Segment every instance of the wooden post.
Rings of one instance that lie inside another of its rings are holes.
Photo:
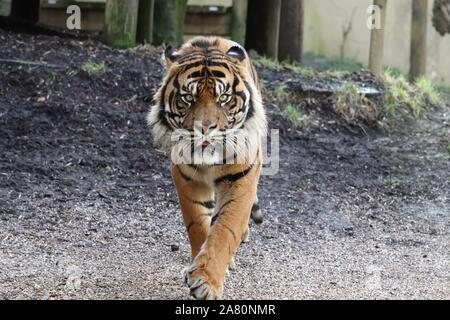
[[[412,3],[411,37],[410,52],[410,72],[409,77],[411,82],[421,75],[426,75],[427,47],[427,32],[428,0],[413,0]]]
[[[38,22],[39,18],[39,14],[40,2],[39,0],[12,0],[11,5],[11,9],[10,16],[15,19],[34,24],[34,23]]]
[[[231,39],[235,41],[244,46],[245,44],[246,25],[248,4],[248,0],[233,0],[231,26]]]
[[[246,46],[250,49],[255,49],[258,53],[266,55],[274,59],[278,59],[279,28],[281,5],[281,0],[249,0],[248,5],[248,12],[252,12],[247,16]]]
[[[370,46],[369,61],[369,68],[376,76],[380,76],[382,72],[383,62],[384,38],[385,21],[387,0],[374,0],[374,5],[380,8],[379,14],[380,24],[380,28],[376,28],[372,29],[371,34]],[[379,13],[375,12],[375,16]]]
[[[136,43],[136,35],[138,12],[138,0],[106,0],[105,21],[105,25],[104,38],[106,43],[115,47],[122,48],[133,47]]]
[[[185,15],[187,4],[187,0],[155,0],[154,13],[154,28],[153,39],[155,44],[159,45],[164,44],[168,44],[176,46],[180,45],[183,41],[184,25]]]
[[[153,37],[153,27],[154,5],[154,0],[139,0],[138,14],[137,33],[137,41],[140,43],[152,43]]]
[[[279,37],[279,45],[278,54],[279,60],[287,60],[296,61],[301,63],[303,50],[303,36],[304,14],[304,0],[282,0]]]

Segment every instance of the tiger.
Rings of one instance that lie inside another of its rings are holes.
[[[153,140],[158,148],[171,154],[171,173],[191,249],[190,265],[184,270],[185,280],[192,297],[202,300],[222,299],[225,276],[234,265],[234,256],[241,243],[248,241],[250,215],[257,224],[262,223],[262,216],[257,197],[257,187],[263,163],[262,140],[267,131],[267,121],[256,71],[245,49],[234,41],[218,37],[195,37],[182,45],[177,49],[167,45],[163,55],[165,74],[161,85],[154,96],[154,104],[149,112],[147,120],[152,129]]]

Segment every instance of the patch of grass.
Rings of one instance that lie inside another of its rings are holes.
[[[384,106],[389,116],[394,116],[397,112],[399,107],[403,106],[403,107],[411,105],[411,89],[408,82],[402,74],[398,74],[392,71],[394,70],[388,68],[384,70],[383,76],[383,80],[385,84],[385,94],[383,100]]]
[[[333,70],[331,71],[326,71],[325,74],[326,75],[333,78],[337,78],[339,79],[349,73],[346,71],[337,70]]]
[[[298,128],[304,128],[308,126],[310,124],[311,120],[311,116],[304,114],[301,111],[298,106],[292,104],[288,104],[284,109],[283,112],[283,116],[293,127]]]
[[[97,63],[90,60],[89,60],[83,64],[81,68],[84,72],[90,76],[95,75],[99,75],[104,73],[105,71],[105,62]]]
[[[385,187],[389,188],[390,189],[395,189],[401,186],[401,180],[395,177],[393,177],[389,176],[388,178],[384,179],[383,183]]]
[[[280,84],[276,85],[272,92],[278,106],[286,106],[282,110],[282,116],[293,128],[300,129],[306,128],[310,125],[312,118],[311,116],[304,113],[298,105],[295,102],[294,104],[295,98],[288,90],[287,86],[283,83],[278,83]]]
[[[290,96],[289,98],[289,93],[287,92],[287,88],[286,84],[282,83],[281,83],[277,85],[274,90],[274,95],[278,103],[284,104],[288,103]]]
[[[255,65],[266,68],[270,70],[279,71],[285,68],[305,77],[312,77],[317,74],[313,69],[309,68],[305,68],[305,67],[296,62],[286,62],[288,61],[279,62],[273,59],[269,58],[265,56],[259,56],[253,59]]]
[[[282,69],[282,65],[277,61],[273,59],[269,58],[265,56],[258,56],[257,58],[252,61],[256,64],[256,65],[264,67],[271,70],[275,70],[278,71]]]
[[[402,78],[406,79],[405,73],[404,75],[401,70],[397,68],[393,67],[385,67],[387,66],[383,67],[383,74],[387,74],[386,73],[393,77],[397,78],[400,77],[404,77]]]
[[[436,85],[436,90],[440,93],[450,94],[450,86],[440,85]]]
[[[48,69],[47,71],[50,76],[52,77],[56,77],[57,73],[54,69]]]
[[[353,82],[349,82],[341,87],[335,94],[335,99],[334,108],[337,114],[338,114],[348,123],[355,124],[361,121],[370,124],[376,123],[378,116],[378,110],[375,104],[362,94],[358,93],[357,85]]]
[[[310,77],[314,77],[316,74],[316,73],[313,69],[309,68],[306,68],[300,65],[299,63],[295,62],[291,63],[287,62],[283,62],[282,65],[288,69],[302,76],[310,78]]]
[[[442,106],[443,102],[443,100],[440,93],[434,84],[424,76],[420,76],[422,77],[417,78],[414,84],[415,86],[424,97],[434,106]]]
[[[432,82],[424,77],[419,77],[412,85],[408,82],[405,76],[389,68],[386,68],[383,74],[383,81],[385,85],[385,94],[383,98],[383,101],[388,117],[394,117],[399,113],[405,113],[408,109],[413,112],[414,116],[419,117],[430,107],[439,107],[444,103],[440,93],[432,83]]]
[[[259,79],[259,85],[260,89],[262,92],[266,91],[266,89],[267,85],[266,87],[267,82],[264,80],[260,78]]]

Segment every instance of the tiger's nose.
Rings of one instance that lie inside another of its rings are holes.
[[[212,130],[216,128],[217,126],[217,124],[212,122],[208,120],[202,122],[202,133],[205,134],[210,130]]]

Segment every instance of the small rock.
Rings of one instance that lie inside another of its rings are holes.
[[[175,244],[172,244],[171,246],[170,244],[170,248],[172,252],[178,251],[179,250],[179,246]]]

